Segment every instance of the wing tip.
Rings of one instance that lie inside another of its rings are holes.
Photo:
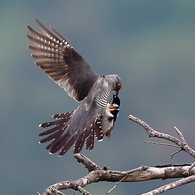
[[[49,154],[51,155],[55,154],[49,151]]]

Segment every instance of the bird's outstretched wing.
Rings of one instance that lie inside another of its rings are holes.
[[[53,80],[62,88],[72,97],[79,102],[85,98],[95,82],[98,78],[98,75],[92,70],[90,66],[82,56],[74,50],[74,49],[67,41],[64,37],[57,32],[54,28],[50,27],[50,31],[44,26],[36,19],[35,20],[42,33],[35,30],[28,25],[27,27],[33,36],[27,34],[28,39],[34,43],[34,46],[29,44],[28,48],[35,52],[31,55],[36,61],[36,65],[38,66]]]

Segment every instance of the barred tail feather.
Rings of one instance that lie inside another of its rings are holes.
[[[87,138],[85,142],[85,148],[89,150],[92,150],[94,147],[94,130],[91,130],[91,133]]]
[[[54,139],[58,139],[62,134],[63,132],[58,131],[54,133],[43,139],[38,142],[40,143],[44,143],[50,141]]]
[[[53,154],[59,151],[60,150],[62,150],[62,148],[67,147],[68,149],[69,140],[73,138],[72,137],[69,133],[67,134],[66,134],[63,136],[62,136],[55,138],[55,140],[50,144],[50,148],[49,145],[47,148],[51,154]]]
[[[62,127],[65,125],[62,124],[60,125],[59,125],[50,129],[39,134],[39,136],[43,136],[48,135],[55,132],[60,130],[64,128]]]
[[[69,148],[70,143],[69,139],[72,139],[71,135],[67,132],[66,134],[65,132],[67,128],[74,111],[71,111],[71,112],[60,114],[56,114],[52,116],[53,118],[58,119],[58,120],[41,124],[39,126],[43,128],[54,126],[54,127],[39,134],[39,136],[42,136],[49,135],[43,139],[38,142],[40,143],[44,143],[49,141],[53,141],[46,147],[46,150],[49,150],[51,154],[52,154],[58,151],[62,148],[65,150],[65,148]]]
[[[74,143],[75,143],[76,139],[77,138],[73,137],[67,142],[65,142],[63,147],[62,148],[60,154],[59,152],[59,156],[63,156],[70,148]]]
[[[86,137],[87,131],[85,130],[76,141],[74,145],[74,154],[78,153],[82,150]]]
[[[74,112],[75,111],[71,111],[69,112],[60,114],[56,114],[51,117],[55,119],[60,119],[55,121],[43,123],[38,126],[44,128],[45,128],[53,126],[58,126],[62,124],[63,124],[65,125],[71,118]]]

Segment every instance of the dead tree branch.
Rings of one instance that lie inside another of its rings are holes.
[[[193,167],[190,172],[191,164],[177,165],[168,164],[166,165],[151,167],[147,166],[143,166],[130,170],[126,171],[122,171],[110,170],[105,167],[101,168],[84,155],[80,154],[75,154],[75,158],[84,165],[88,169],[89,173],[85,176],[75,181],[62,181],[58,183],[52,185],[47,188],[43,194],[44,195],[54,195],[58,194],[63,195],[61,190],[72,189],[80,192],[85,195],[91,195],[91,193],[87,191],[83,188],[87,185],[94,182],[106,181],[115,182],[137,182],[157,179],[180,178],[187,177],[184,179],[189,180],[190,177],[191,179],[189,182],[193,180],[195,172],[195,168]],[[162,187],[157,191],[162,192],[163,189],[168,191],[168,187]],[[180,185],[183,185],[183,180],[181,180]],[[168,184],[174,188],[174,185]]]
[[[195,151],[190,147],[189,146],[180,130],[178,128],[174,127],[175,131],[176,131],[180,138],[180,139],[177,138],[168,134],[167,134],[160,132],[156,131],[150,127],[147,123],[136,117],[132,115],[130,115],[128,119],[134,122],[135,122],[143,127],[147,132],[150,138],[151,137],[156,137],[162,139],[164,139],[173,143],[180,147],[181,151],[185,151],[186,152],[190,155],[195,158]]]
[[[183,178],[173,182],[165,185],[146,193],[141,195],[154,195],[162,193],[166,191],[186,184],[195,181],[195,163],[178,165],[169,164],[157,166],[152,167],[143,165],[137,168],[126,171],[121,171],[111,170],[106,167],[102,168],[85,156],[81,154],[75,154],[74,157],[87,168],[88,174],[80,179],[73,181],[62,181],[58,183],[52,185],[47,188],[42,195],[64,195],[60,190],[72,189],[81,193],[85,195],[90,195],[92,194],[83,188],[91,183],[95,182],[106,181],[113,182],[117,182],[107,193],[107,194],[111,191],[121,182],[137,182],[158,179]],[[186,152],[195,158],[195,151],[191,148],[190,148],[183,135],[179,129],[175,127],[174,128],[179,137],[179,139],[171,135],[156,131],[150,127],[147,123],[136,117],[130,115],[129,118],[131,121],[135,122],[143,127],[147,132],[150,137],[155,137],[166,140],[173,143],[157,143],[158,144],[180,148],[180,150],[172,154],[172,156],[181,150]],[[150,142],[155,144],[156,142]]]
[[[151,191],[143,194],[141,195],[154,195],[162,193],[167,191],[178,187],[184,185],[195,181],[195,175],[191,175],[193,176],[190,176],[186,178],[181,179],[179,180],[165,185]]]

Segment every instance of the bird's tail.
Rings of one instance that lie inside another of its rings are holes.
[[[95,118],[93,123],[89,123],[86,118],[91,118],[94,114],[90,114],[88,110],[87,112],[82,106],[75,110],[67,113],[60,114],[56,114],[51,117],[57,120],[50,122],[43,123],[38,126],[45,128],[51,128],[39,134],[39,136],[47,136],[38,142],[43,143],[50,141],[52,142],[45,148],[52,154],[57,152],[61,150],[59,154],[61,156],[65,154],[74,143],[74,153],[79,153],[85,143],[85,149],[92,150],[94,146],[94,137],[99,141],[103,140],[104,135],[109,137],[111,134],[119,111],[120,99],[114,95],[111,103],[107,105],[107,109],[108,115],[103,118]],[[75,122],[75,119],[78,119],[80,112],[84,113],[80,119]],[[88,117],[84,114],[90,115]],[[79,111],[78,109],[84,109]]]
[[[51,128],[48,130],[44,131],[38,135],[41,136],[48,136],[38,142],[41,143],[45,143],[49,141],[53,141],[48,145],[47,144],[46,150],[48,150],[52,154],[60,150],[61,150],[59,154],[60,156],[64,155],[73,144],[74,144],[74,153],[79,153],[81,150],[84,144],[85,144],[85,148],[89,150],[92,150],[94,146],[94,137],[99,141],[103,140],[104,135],[101,130],[102,125],[100,119],[96,119],[94,123],[79,135],[74,135],[69,132],[70,128],[68,128],[70,123],[70,121],[75,111],[71,111],[71,112],[60,114],[56,114],[52,116],[53,118],[57,120],[40,124],[39,127],[46,128]]]

